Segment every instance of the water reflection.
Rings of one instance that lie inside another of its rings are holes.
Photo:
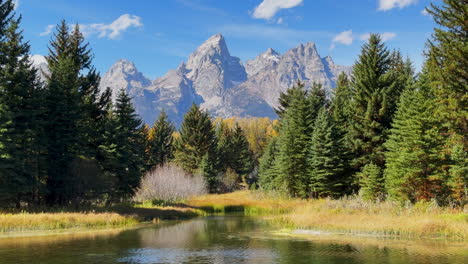
[[[237,217],[210,217],[181,222],[170,222],[155,226],[148,226],[130,230],[105,232],[91,232],[80,234],[27,238],[18,238],[0,239],[0,264],[19,263],[45,263],[49,264],[60,263],[199,263],[279,263],[401,263],[468,263],[468,249],[464,243],[448,243],[394,240],[340,237],[311,237],[295,238],[272,235],[270,226],[265,222],[255,218]]]

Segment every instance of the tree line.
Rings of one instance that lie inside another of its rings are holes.
[[[178,131],[163,111],[151,128],[140,120],[125,89],[121,91],[113,103],[110,88],[99,90],[100,77],[93,65],[93,54],[77,25],[72,30],[64,20],[57,27],[49,45],[47,60],[49,72],[42,72],[46,80],[41,81],[29,58],[30,46],[23,38],[20,26],[21,18],[16,15],[12,0],[0,0],[0,207],[45,205],[54,206],[79,205],[89,203],[113,203],[131,198],[144,174],[165,163],[174,163],[189,173],[205,176],[210,192],[230,191],[242,184],[263,189],[284,191],[292,196],[306,198],[333,197],[361,193],[366,199],[379,200],[387,198],[400,201],[436,200],[442,203],[453,202],[460,204],[466,203],[468,182],[467,109],[467,8],[461,1],[445,0],[442,6],[433,5],[428,11],[439,25],[428,42],[425,63],[421,73],[415,74],[411,62],[398,51],[390,51],[378,35],[373,34],[363,47],[350,76],[340,74],[333,96],[328,99],[319,83],[306,88],[300,81],[279,97],[278,120],[213,119],[195,103],[185,115]]]
[[[21,18],[15,14],[13,1],[1,0],[0,5],[0,206],[5,207],[35,206],[39,205],[60,206],[118,202],[132,197],[144,173],[166,162],[175,162],[191,173],[201,173],[208,180],[211,191],[220,191],[223,173],[229,171],[237,183],[252,171],[255,163],[246,136],[238,124],[231,128],[221,124],[215,126],[209,115],[194,104],[186,116],[179,133],[163,112],[151,128],[143,124],[124,89],[119,92],[116,102],[112,102],[111,90],[99,91],[100,76],[92,64],[93,54],[77,24],[71,30],[64,20],[57,26],[49,45],[49,53],[46,57],[49,71],[40,73],[31,65],[29,44],[23,39],[20,27]],[[40,81],[39,74],[45,75],[45,81]]]
[[[426,60],[421,73],[415,75],[411,61],[403,59],[399,51],[389,51],[379,35],[373,34],[363,46],[350,76],[340,75],[332,99],[326,98],[319,85],[314,85],[308,90],[299,82],[280,97],[280,106],[277,110],[279,117],[279,136],[270,141],[260,162],[259,177],[260,186],[265,189],[286,190],[288,194],[298,197],[337,197],[357,193],[370,200],[381,200],[387,198],[399,201],[435,200],[441,203],[452,202],[462,204],[467,203],[468,185],[467,103],[468,35],[468,9],[465,1],[445,0],[441,6],[432,5],[428,10],[438,25],[428,42],[425,54]]]

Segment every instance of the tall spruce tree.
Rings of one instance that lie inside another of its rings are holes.
[[[241,128],[237,122],[232,129],[228,127],[222,121],[217,129],[218,148],[218,152],[220,167],[224,172],[229,168],[234,170],[239,176],[245,176],[253,170],[254,162],[254,158],[252,152],[250,151],[249,144],[242,128]]]
[[[216,165],[209,164],[209,166],[217,167],[217,161],[215,161],[215,155],[217,143],[213,124],[209,115],[207,112],[201,110],[199,106],[193,104],[188,112],[185,114],[183,122],[180,129],[180,135],[175,144],[175,160],[179,165],[190,173],[194,173],[199,170],[202,159],[207,156],[207,161],[216,163]]]
[[[99,168],[103,165],[98,163],[101,157],[99,153],[100,145],[104,142],[102,129],[110,103],[110,90],[105,91],[101,96],[98,88],[100,80],[99,75],[92,66],[92,55],[88,45],[85,40],[77,24],[70,33],[67,22],[63,21],[57,26],[57,30],[49,47],[49,54],[46,58],[50,71],[47,77],[47,86],[46,105],[48,120],[47,124],[48,136],[47,150],[49,163],[47,184],[49,192],[48,202],[62,204],[72,201],[79,202],[83,201],[85,194],[85,189],[90,189],[89,193],[93,192],[91,181],[86,179],[93,175],[98,179],[101,173]],[[85,168],[96,167],[92,172]]]
[[[123,88],[118,96],[114,111],[115,125],[115,153],[117,164],[116,162],[115,174],[118,180],[116,190],[117,198],[127,198],[131,196],[138,185],[145,168],[145,143],[144,126],[136,113],[131,101],[131,99],[127,94]]]
[[[350,106],[352,99],[352,95],[351,93],[350,82],[348,77],[343,71],[338,77],[337,83],[331,103],[330,107],[333,118],[340,128],[345,132],[349,126],[349,122],[351,115],[352,110]]]
[[[307,163],[307,148],[313,129],[313,123],[316,117],[314,112],[317,107],[311,103],[316,101],[315,92],[312,99],[309,94],[305,89],[303,84],[299,83],[298,85],[291,88],[288,92],[288,105],[284,112],[280,122],[280,134],[278,140],[278,158],[277,158],[279,173],[279,177],[286,187],[291,196],[304,197],[308,196],[308,186],[309,184],[307,174],[308,170]]]
[[[48,119],[46,126],[47,135],[48,173],[47,185],[48,191],[48,195],[47,200],[49,204],[64,204],[70,201],[73,197],[73,187],[71,183],[73,180],[70,171],[70,167],[73,161],[77,159],[82,148],[81,147],[79,123],[82,116],[81,105],[79,93],[79,75],[80,67],[73,58],[70,47],[70,36],[68,26],[64,20],[57,27],[57,31],[54,35],[49,48],[49,54],[46,58],[50,69],[50,74],[47,78],[46,106]]]
[[[438,26],[435,30],[428,44],[427,59],[428,78],[436,96],[436,103],[437,107],[435,112],[440,124],[439,128],[445,144],[443,150],[444,156],[442,156],[445,172],[450,178],[452,198],[459,202],[466,202],[468,190],[468,178],[464,172],[468,171],[468,161],[466,153],[468,153],[468,95],[467,91],[468,83],[468,9],[467,0],[444,0],[440,6],[433,4],[427,10],[433,17]]]
[[[344,171],[346,167],[344,158],[346,151],[344,148],[342,135],[336,128],[336,126],[330,114],[326,108],[322,107],[314,124],[314,129],[309,148],[309,156],[308,161],[311,193],[313,197],[337,197],[344,194],[349,182]]]
[[[175,131],[175,127],[168,119],[167,114],[163,111],[155,122],[149,133],[148,146],[148,167],[151,168],[165,163],[169,161],[174,158],[173,135]]]
[[[235,170],[238,175],[245,176],[251,172],[252,172],[254,165],[254,157],[244,132],[238,123],[236,123],[233,129],[233,135],[232,140],[234,148],[233,150],[235,159],[232,160],[230,167]]]
[[[259,164],[259,178],[258,183],[260,187],[265,190],[279,190],[283,189],[282,186],[283,183],[280,180],[278,172],[279,171],[277,167],[278,163],[276,160],[278,153],[278,144],[277,137],[273,137],[270,141],[265,150],[264,153],[260,159]]]
[[[0,199],[7,203],[14,202],[17,207],[23,202],[37,202],[42,189],[41,183],[44,177],[43,168],[43,132],[41,119],[42,115],[42,109],[41,102],[43,98],[43,91],[37,81],[36,72],[31,66],[29,59],[30,46],[23,41],[22,33],[19,27],[21,19],[15,17],[12,1],[0,1],[0,8],[0,130]]]
[[[348,135],[349,143],[355,157],[352,163],[355,170],[360,170],[366,165],[371,163],[383,169],[385,162],[383,143],[386,141],[394,112],[396,103],[395,101],[399,95],[401,87],[395,78],[395,74],[391,71],[392,61],[390,54],[379,35],[371,34],[368,42],[362,48],[360,56],[353,69],[352,90],[352,104],[353,114]],[[376,185],[380,183],[375,182]]]
[[[421,200],[429,200],[435,198],[440,198],[443,193],[445,183],[441,171],[441,166],[439,156],[442,150],[442,140],[437,130],[437,121],[434,116],[435,108],[435,98],[431,91],[422,84],[420,84],[416,87],[408,87],[402,95],[389,138],[385,145],[388,150],[386,154],[385,185],[390,199],[415,202]]]

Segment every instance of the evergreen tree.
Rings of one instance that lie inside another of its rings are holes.
[[[234,148],[233,150],[235,159],[232,160],[230,167],[235,170],[238,175],[244,176],[252,172],[254,165],[254,159],[253,154],[249,148],[249,144],[242,128],[241,128],[237,122],[234,128],[232,140]]]
[[[265,150],[264,153],[260,159],[259,164],[259,185],[262,189],[269,190],[275,190],[281,189],[281,182],[279,182],[278,168],[276,167],[278,163],[276,160],[278,153],[278,142],[276,136],[270,140],[270,141]]]
[[[144,126],[136,113],[131,102],[131,98],[126,94],[125,89],[122,89],[118,96],[114,111],[115,125],[115,150],[116,162],[115,174],[118,180],[116,188],[117,194],[119,198],[126,198],[131,196],[138,185],[141,177],[144,172],[145,158],[145,144]]]
[[[359,170],[364,166],[371,163],[383,169],[385,163],[383,143],[386,141],[396,103],[395,100],[399,95],[401,87],[398,84],[392,71],[392,59],[389,52],[386,48],[379,35],[372,34],[369,39],[368,43],[363,46],[360,56],[353,69],[352,90],[352,103],[351,108],[353,112],[348,136],[347,137],[355,158],[352,162],[355,170]]]
[[[173,141],[173,133],[175,132],[175,128],[173,124],[168,120],[167,114],[163,111],[155,122],[149,133],[148,152],[148,167],[151,168],[165,163],[174,158]]]
[[[208,188],[210,193],[214,193],[218,191],[218,179],[217,179],[219,171],[218,164],[218,160],[215,156],[215,152],[209,151],[205,153],[200,162],[199,167],[196,172],[199,173],[205,178],[208,185]]]
[[[344,190],[348,183],[344,173],[345,161],[343,157],[346,152],[343,147],[343,139],[337,129],[331,116],[327,110],[323,107],[320,111],[314,125],[314,131],[312,135],[309,150],[309,158],[308,162],[310,179],[310,186],[313,197],[336,197],[344,194]]]
[[[383,173],[380,167],[373,163],[370,163],[365,165],[357,175],[361,186],[360,192],[364,199],[374,201],[384,200],[385,191]]]
[[[338,125],[341,130],[346,131],[349,126],[349,122],[351,115],[352,111],[350,105],[352,100],[352,96],[350,86],[350,82],[348,77],[343,71],[338,77],[337,83],[336,87],[334,91],[334,95],[330,107],[333,118]]]
[[[214,162],[216,147],[217,144],[213,125],[208,113],[202,110],[195,104],[193,104],[189,111],[185,114],[183,122],[180,129],[180,136],[175,143],[175,161],[188,172],[193,173],[199,170],[202,159],[209,153],[210,157],[208,160]]]
[[[15,18],[12,1],[1,1],[0,6],[0,138],[0,200],[7,202],[15,202],[17,207],[22,202],[37,202],[42,189],[41,183],[44,177],[42,148],[43,138],[41,116],[42,118],[42,109],[41,102],[43,98],[43,91],[37,81],[36,72],[31,66],[29,59],[29,45],[23,41],[22,33],[19,29],[21,18]]]
[[[302,84],[291,88],[288,92],[289,102],[287,107],[280,122],[280,134],[278,140],[278,157],[277,159],[279,171],[279,177],[284,184],[291,195],[301,197],[306,197],[308,193],[308,179],[307,174],[308,170],[307,163],[307,148],[312,132],[312,125],[315,119],[314,112],[315,108],[311,103],[316,99],[311,99]]]
[[[229,168],[234,170],[237,175],[245,176],[253,170],[254,162],[254,158],[252,152],[250,151],[249,144],[243,130],[241,128],[237,122],[232,129],[228,127],[221,122],[217,130],[218,148],[217,152],[219,157],[220,167],[224,172]]]
[[[433,4],[427,10],[433,17],[438,26],[435,30],[428,44],[427,59],[428,79],[436,97],[436,109],[435,114],[440,124],[440,133],[444,138],[443,161],[445,173],[449,175],[452,189],[453,198],[459,202],[466,201],[467,197],[468,180],[459,173],[467,170],[466,156],[461,153],[468,153],[468,95],[467,91],[468,81],[468,43],[467,39],[468,33],[468,10],[466,0],[444,0],[440,7]]]
[[[442,149],[441,138],[437,130],[437,121],[434,117],[435,104],[434,97],[428,88],[420,85],[416,88],[410,87],[402,94],[400,103],[394,121],[392,130],[388,140],[385,145],[388,150],[386,154],[385,185],[390,198],[395,200],[415,202],[421,200],[429,200],[438,196],[440,197],[444,182],[439,156]]]
[[[59,25],[49,48],[49,56],[46,57],[50,71],[47,84],[46,101],[46,105],[48,121],[46,125],[47,136],[48,172],[47,186],[48,190],[48,195],[47,199],[49,204],[65,204],[73,198],[73,186],[69,183],[73,181],[70,171],[70,167],[73,161],[77,159],[79,154],[82,149],[81,146],[79,124],[82,112],[80,108],[80,104],[78,75],[80,69],[73,59],[70,52],[70,48],[68,27],[65,20]]]

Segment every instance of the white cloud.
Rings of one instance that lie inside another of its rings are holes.
[[[98,35],[99,38],[103,38],[114,39],[118,38],[123,32],[132,27],[138,28],[143,26],[142,22],[140,17],[134,15],[124,14],[111,23],[109,24],[98,23],[94,24],[80,24],[80,29],[83,34],[88,37],[94,35]],[[40,33],[40,36],[46,36],[52,33],[55,26],[53,25],[48,25],[44,32]],[[71,28],[75,27],[71,24]]]
[[[352,30],[348,30],[340,33],[333,38],[332,43],[331,49],[335,48],[337,42],[338,43],[346,45],[351,45],[353,41],[353,34]]]
[[[16,10],[19,6],[20,2],[20,0],[13,0],[14,9]]]
[[[382,40],[384,42],[394,38],[397,36],[396,33],[392,32],[383,32],[385,33],[381,33],[380,36]],[[371,34],[369,33],[364,34],[360,35],[360,40],[365,41],[367,41],[369,38]]]
[[[284,23],[284,19],[283,18],[279,18],[277,21],[277,24],[283,24]]]
[[[429,12],[425,9],[424,8],[421,12],[421,14],[425,16],[429,16]]]
[[[299,5],[304,1],[302,0],[263,0],[262,3],[255,8],[253,15],[254,18],[261,19],[270,19],[274,17],[276,13],[282,9],[287,9],[295,7]]]
[[[97,24],[81,24],[80,27],[84,35],[89,36],[97,34],[100,39],[105,37],[109,39],[116,39],[124,32],[128,29],[132,27],[138,28],[143,26],[142,22],[140,17],[134,15],[124,14],[111,23],[109,24],[105,24],[101,23]]]
[[[45,29],[43,33],[42,31],[39,35],[40,36],[46,36],[52,33],[53,30],[55,26],[51,24],[52,25],[48,25]]]
[[[387,11],[397,7],[401,9],[412,4],[415,4],[419,1],[417,0],[379,0],[379,3],[378,10],[383,11]]]

